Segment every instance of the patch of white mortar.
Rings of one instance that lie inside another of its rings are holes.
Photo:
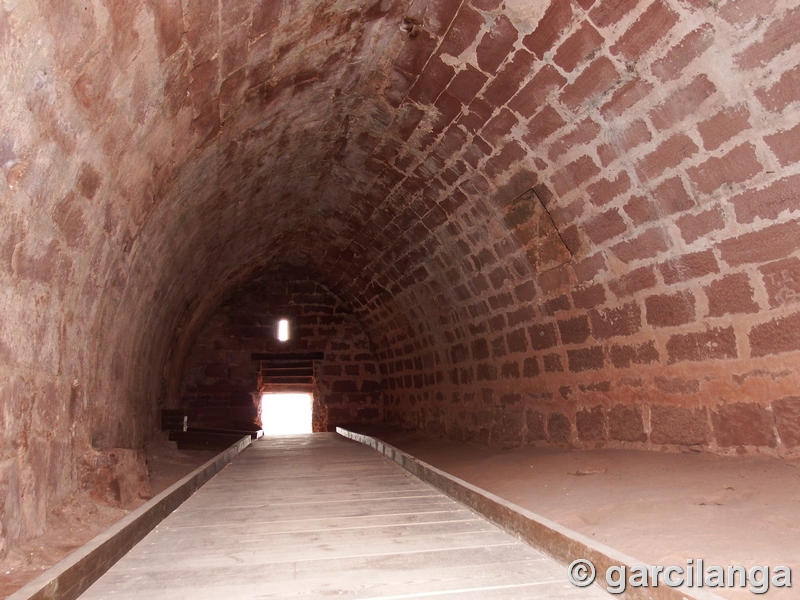
[[[534,29],[544,14],[549,3],[539,0],[506,0],[504,13],[516,24],[521,31]]]

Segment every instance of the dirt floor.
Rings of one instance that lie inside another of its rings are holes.
[[[577,451],[534,449],[495,450],[425,438],[413,433],[380,433],[377,437],[436,467],[648,564],[686,567],[688,559],[704,559],[705,565],[734,566],[789,566],[793,577],[800,575],[800,462],[772,458],[750,457],[725,457],[703,453],[669,453],[617,450]],[[763,597],[779,600],[800,598],[800,580],[790,589],[771,588]],[[736,600],[758,597],[746,588],[708,590]]]
[[[84,493],[77,493],[66,499],[49,513],[46,534],[11,551],[0,564],[0,598],[5,598],[76,549],[112,525],[131,511],[110,506],[96,501]],[[159,493],[217,455],[216,451],[179,451],[175,442],[169,442],[163,434],[146,447],[148,469],[153,496]]]

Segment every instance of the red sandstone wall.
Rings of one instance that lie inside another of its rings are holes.
[[[796,452],[800,441],[800,311],[800,198],[800,97],[797,35],[800,7],[789,1],[609,0],[554,1],[540,10],[525,1],[419,2],[408,13],[420,28],[397,58],[386,99],[399,105],[398,116],[374,148],[376,184],[359,199],[367,206],[349,217],[350,245],[326,239],[325,272],[338,274],[372,332],[383,364],[387,418],[457,438],[504,445],[543,441],[580,444],[699,445],[712,449],[755,448]],[[348,262],[360,260],[359,245],[375,251],[365,262],[381,275],[363,283],[344,276]],[[375,303],[375,292],[383,286],[395,296],[387,303]],[[538,195],[519,196],[534,186]]]
[[[307,210],[286,211],[287,199],[306,207],[329,164],[344,115],[356,113],[362,89],[370,90],[388,39],[400,37],[397,15],[382,23],[393,8],[368,1],[343,4],[189,0],[57,2],[36,0],[0,6],[0,277],[3,317],[0,327],[0,399],[4,435],[0,447],[0,558],[18,541],[43,533],[48,509],[79,487],[78,467],[98,452],[139,448],[157,425],[158,406],[175,406],[180,396],[179,368],[200,327],[232,291],[266,266],[283,266],[288,251],[302,239]],[[286,151],[289,138],[301,151]]]
[[[367,337],[355,318],[345,305],[322,284],[277,274],[265,276],[249,284],[224,303],[203,328],[193,346],[188,358],[182,384],[182,405],[189,417],[189,425],[224,428],[240,428],[252,424],[261,426],[258,363],[251,358],[253,352],[325,352],[325,359],[315,363],[313,425],[315,431],[333,430],[338,425],[377,422],[382,416],[381,384],[376,360]],[[276,340],[276,323],[279,318],[289,318],[292,327],[290,340],[284,343]]]

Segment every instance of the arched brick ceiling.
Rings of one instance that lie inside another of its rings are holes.
[[[0,133],[9,225],[7,261],[21,296],[26,285],[39,287],[52,280],[61,291],[49,312],[68,314],[57,346],[72,340],[86,350],[47,366],[35,350],[23,359],[36,370],[61,372],[88,396],[113,394],[120,402],[119,412],[88,414],[82,425],[98,444],[128,443],[142,435],[142,401],[148,414],[163,391],[158,375],[173,343],[181,344],[228,294],[260,269],[284,263],[306,269],[317,263],[307,247],[316,241],[311,237],[333,212],[347,210],[351,189],[366,186],[373,175],[363,172],[364,157],[346,147],[355,130],[382,126],[375,119],[391,122],[393,107],[370,96],[384,89],[391,56],[403,47],[402,5],[386,2],[200,2],[33,3],[2,14],[3,81],[5,118]],[[118,419],[128,417],[138,424],[132,431],[116,431]],[[53,223],[43,232],[31,221],[37,214]]]
[[[0,9],[0,144],[4,323],[0,350],[8,396],[16,399],[7,438],[30,440],[53,473],[80,446],[136,445],[146,433],[199,326],[231,292],[265,268],[288,268],[325,283],[353,307],[371,334],[384,365],[400,354],[424,365],[426,381],[438,381],[437,364],[486,360],[486,337],[496,333],[492,353],[522,347],[538,370],[553,373],[550,389],[580,371],[591,393],[610,379],[606,369],[656,362],[656,369],[685,361],[688,371],[708,371],[701,358],[743,360],[775,351],[757,327],[799,328],[790,303],[766,282],[759,265],[797,252],[798,104],[797,30],[800,10],[791,0],[629,0],[463,0],[253,0],[83,0],[4,3]],[[15,477],[41,487],[21,527],[36,530],[37,510],[75,483],[67,471],[47,486],[32,475],[34,462],[24,452],[14,459]],[[568,349],[540,357],[536,331]],[[706,287],[696,297],[684,288],[697,279]]]

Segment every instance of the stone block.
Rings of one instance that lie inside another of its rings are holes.
[[[773,447],[777,444],[774,432],[774,419],[772,413],[762,406],[752,403],[733,403],[720,405],[710,413],[717,443],[723,447],[746,446],[762,446]]]
[[[529,443],[539,441],[543,441],[547,439],[547,436],[545,428],[545,417],[540,411],[529,409],[526,412],[526,428],[525,441]]]
[[[609,438],[613,440],[632,442],[643,442],[647,440],[647,435],[644,430],[642,415],[638,406],[634,405],[625,405],[619,404],[611,408],[607,414],[609,433]]]
[[[566,444],[570,442],[571,434],[571,425],[569,419],[564,415],[560,413],[552,413],[548,416],[547,423],[547,438],[550,443],[557,444]]]
[[[687,408],[665,405],[655,405],[650,407],[650,419],[651,427],[650,440],[656,444],[694,445],[699,444],[707,444],[710,439],[710,430],[708,416],[705,408]]]
[[[702,361],[710,359],[727,359],[737,358],[738,354],[735,333],[733,327],[722,328],[718,327],[698,332],[674,335],[668,339],[666,346],[669,364],[684,361]],[[751,331],[751,346],[753,334]]]
[[[778,434],[784,446],[791,448],[795,448],[800,446],[800,396],[789,396],[772,402],[772,410],[774,414]]]
[[[602,406],[596,406],[590,409],[586,408],[581,410],[576,413],[576,426],[578,434],[578,438],[582,441],[599,441],[607,439],[606,428],[606,419]]]

